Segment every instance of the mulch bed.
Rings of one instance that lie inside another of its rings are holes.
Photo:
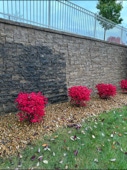
[[[42,139],[45,134],[51,133],[56,130],[60,127],[65,126],[65,127],[69,126],[69,127],[74,124],[81,123],[85,118],[99,114],[105,111],[108,111],[115,108],[119,108],[125,105],[127,105],[127,94],[118,93],[115,97],[108,100],[101,99],[100,100],[98,96],[92,98],[91,100],[86,107],[79,107],[71,106],[69,102],[57,104],[52,104],[47,106],[45,110],[46,110],[46,113],[43,122],[39,123],[31,124],[27,122],[19,122],[17,118],[15,113],[11,113],[1,116],[0,117],[0,157],[6,157],[11,156],[18,153],[28,145],[32,144],[32,143],[38,139]]]

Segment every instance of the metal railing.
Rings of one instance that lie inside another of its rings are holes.
[[[0,2],[0,18],[8,19],[11,20],[24,23],[35,25],[37,26],[49,28],[66,32],[74,33],[80,35],[91,37],[112,42],[114,42],[127,45],[127,29],[116,24],[106,19],[101,17],[96,14],[89,11],[72,3],[67,0],[36,0],[38,1],[32,0],[3,0],[1,1]],[[108,29],[104,34],[104,29],[100,23],[102,22],[110,26],[111,24],[111,29]]]

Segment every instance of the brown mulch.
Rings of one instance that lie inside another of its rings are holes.
[[[72,124],[79,123],[83,120],[89,116],[91,116],[96,115],[105,111],[108,111],[114,108],[119,108],[123,106],[123,105],[127,105],[127,94],[118,93],[115,97],[108,100],[99,99],[99,97],[93,97],[86,107],[79,107],[71,106],[69,102],[57,104],[52,104],[47,106],[46,108],[46,112],[43,123],[36,124],[31,124],[27,122],[19,122],[15,114],[14,113],[10,113],[2,116],[0,116],[0,157],[7,157],[14,154],[18,153],[24,148],[28,145],[35,141],[37,139],[42,139],[44,135],[52,132],[63,126],[69,126]]]

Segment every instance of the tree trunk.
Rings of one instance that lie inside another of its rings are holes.
[[[104,40],[105,42],[106,33],[106,29],[104,27]]]

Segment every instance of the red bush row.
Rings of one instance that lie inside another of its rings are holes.
[[[18,96],[15,101],[17,108],[21,111],[16,115],[18,116],[20,121],[28,120],[29,122],[33,123],[40,122],[45,114],[45,106],[47,103],[47,98],[44,96],[43,96],[41,92],[35,93],[36,92],[28,93],[24,93],[22,92],[18,94]],[[77,106],[86,106],[86,102],[90,100],[90,97],[92,90],[88,88],[85,86],[74,86],[68,89],[68,96],[70,97],[70,101],[72,105],[73,104]],[[111,84],[106,84],[103,83],[96,85],[97,91],[98,89],[98,95],[101,97],[99,98],[107,99],[111,97],[116,95],[116,86],[115,86]],[[127,80],[121,80],[120,85],[121,88],[124,92],[127,91]]]
[[[71,103],[76,105],[79,106],[85,106],[87,101],[91,100],[90,99],[90,95],[92,91],[92,90],[88,88],[85,86],[74,86],[68,89],[68,96],[70,97],[70,101]],[[115,86],[111,84],[107,84],[101,83],[96,85],[96,88],[98,92],[96,93],[98,94],[100,98],[105,99],[107,99],[116,95],[116,86]],[[120,85],[120,86],[123,91],[127,91],[127,80],[121,80]]]

